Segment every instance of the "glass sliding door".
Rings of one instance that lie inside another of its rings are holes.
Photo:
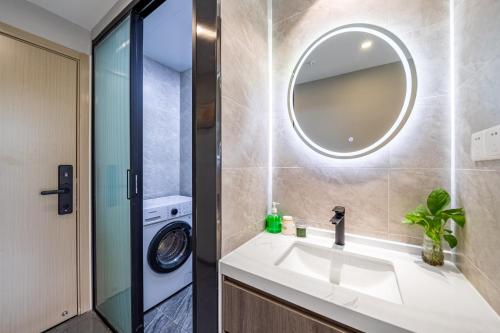
[[[143,206],[134,207],[134,200],[140,197],[139,182],[140,171],[134,170],[134,151],[130,148],[137,145],[132,142],[135,138],[131,114],[131,54],[131,20],[128,16],[94,46],[94,76],[93,151],[94,257],[94,306],[97,311],[116,331],[126,333],[136,330],[132,328],[140,325],[134,312],[137,295],[136,285],[139,281],[134,278],[134,268],[138,266],[136,258],[142,255],[133,253],[138,244],[137,237],[142,237],[142,233],[134,235],[134,223],[142,223],[136,220],[134,210]]]

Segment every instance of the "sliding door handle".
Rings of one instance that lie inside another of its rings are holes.
[[[138,195],[139,193],[138,182],[139,184],[138,175],[139,174],[134,173],[129,169],[127,171],[127,199],[131,199]]]
[[[126,184],[126,196],[129,201],[132,197],[130,193],[130,186],[131,174],[131,170],[129,169],[127,169]]]

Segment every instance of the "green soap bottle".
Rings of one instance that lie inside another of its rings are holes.
[[[266,220],[266,231],[270,233],[280,233],[282,228],[282,215],[281,217],[278,213],[277,205],[280,203],[274,202],[272,204],[272,209],[271,214],[267,215]]]

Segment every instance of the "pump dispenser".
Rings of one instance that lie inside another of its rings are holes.
[[[277,205],[280,203],[276,202],[272,202],[272,209],[271,214],[266,217],[266,230],[270,233],[280,233],[281,231],[282,222],[282,218],[278,213]]]

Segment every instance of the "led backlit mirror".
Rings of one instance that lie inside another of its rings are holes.
[[[310,147],[323,154],[338,158],[353,158],[368,154],[382,147],[396,135],[405,123],[412,109],[416,93],[416,73],[414,63],[410,54],[405,46],[396,36],[384,29],[369,25],[349,25],[331,31],[321,37],[308,47],[300,59],[292,75],[289,90],[289,111],[291,120],[295,129],[299,135]]]

